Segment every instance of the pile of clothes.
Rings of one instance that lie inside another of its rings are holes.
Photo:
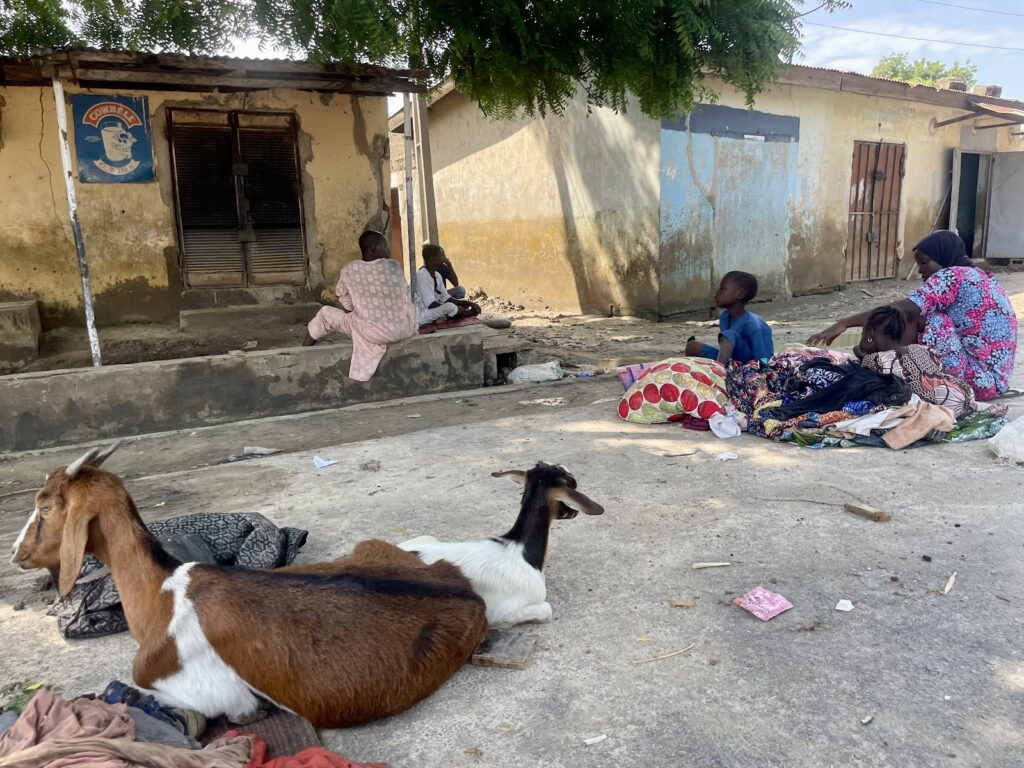
[[[323,748],[309,722],[285,710],[272,710],[266,718],[248,726],[235,726],[219,720],[208,724],[200,713],[160,706],[153,698],[115,680],[98,699],[88,696],[67,700],[41,686],[21,712],[0,713],[0,768],[85,768],[305,768],[387,768],[382,763],[358,764]]]
[[[780,353],[768,360],[733,366],[727,373],[726,388],[731,403],[746,419],[748,432],[773,440],[787,441],[807,446],[886,446],[896,450],[939,442],[959,442],[991,437],[1005,425],[1005,406],[994,406],[978,411],[974,403],[956,413],[950,408],[919,396],[914,382],[898,375],[861,364],[844,354],[828,350],[797,348]]]

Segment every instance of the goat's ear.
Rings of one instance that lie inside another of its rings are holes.
[[[590,515],[600,515],[604,513],[604,508],[578,491],[571,489],[562,487],[550,490],[550,497],[561,502],[572,509]]]
[[[67,501],[68,507],[63,529],[60,551],[60,575],[58,589],[60,596],[68,595],[78,578],[83,562],[88,539],[88,529],[93,516],[90,510],[92,506],[79,503],[76,498],[77,494],[69,494]]]
[[[525,486],[527,476],[527,472],[520,470],[506,470],[508,471],[493,472],[491,477],[508,477],[518,484]]]

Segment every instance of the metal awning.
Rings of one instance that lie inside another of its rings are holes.
[[[48,86],[55,76],[84,88],[94,88],[205,92],[233,92],[288,88],[328,93],[341,93],[361,95],[384,95],[407,92],[424,92],[426,72],[362,64],[351,65],[272,59],[191,56],[175,53],[155,53],[82,49],[48,51],[24,58],[0,58],[0,86]]]
[[[995,118],[999,122],[976,125],[974,130],[981,130],[1019,125],[1024,125],[1024,110],[1017,109],[1000,104],[972,100],[968,99],[969,113],[958,117],[935,123],[936,128],[968,120],[986,118]]]

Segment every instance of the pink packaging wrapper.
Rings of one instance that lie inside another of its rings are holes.
[[[637,364],[626,366],[617,367],[616,371],[624,390],[627,390],[646,373],[657,365],[656,361],[651,363]]]
[[[761,586],[757,586],[739,597],[735,598],[733,602],[763,621],[768,621],[783,612],[793,607],[787,599],[781,595],[770,591]]]

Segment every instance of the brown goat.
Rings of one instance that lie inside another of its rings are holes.
[[[132,635],[140,645],[132,670],[137,685],[153,690],[160,701],[238,720],[254,712],[262,697],[306,717],[317,727],[347,727],[398,713],[434,692],[464,664],[487,631],[484,603],[458,568],[446,562],[427,566],[414,555],[379,540],[360,542],[349,556],[335,562],[260,571],[178,562],[166,552],[145,526],[120,478],[97,467],[115,448],[101,454],[95,448],[73,464],[52,473],[36,497],[36,507],[17,540],[12,562],[24,569],[48,568],[63,595],[72,589],[87,551],[110,566]]]

